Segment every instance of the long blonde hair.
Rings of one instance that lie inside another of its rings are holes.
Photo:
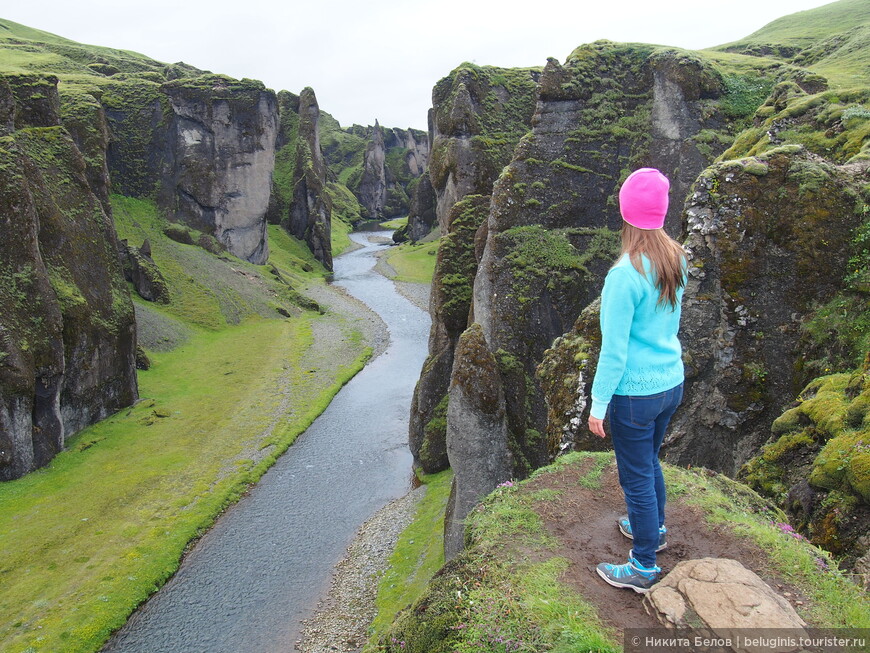
[[[682,246],[666,234],[663,229],[640,229],[623,221],[622,232],[622,248],[620,257],[624,254],[628,254],[632,265],[642,276],[646,276],[641,257],[645,254],[650,261],[654,285],[659,291],[658,305],[676,308],[677,300],[676,291],[685,285],[686,254]]]

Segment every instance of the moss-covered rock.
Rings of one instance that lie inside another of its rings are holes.
[[[298,97],[287,94],[283,95],[281,105],[281,159],[288,161],[280,168],[281,186],[290,186],[281,192],[289,194],[287,213],[281,216],[281,223],[288,232],[306,243],[314,255],[328,270],[332,270],[331,224],[332,208],[330,194],[326,192],[327,180],[327,168],[320,146],[319,123],[320,112],[314,90],[306,87]],[[295,113],[295,116],[286,116],[287,112]]]
[[[16,110],[16,130],[0,141],[0,222],[4,236],[0,240],[0,293],[4,309],[0,324],[0,479],[13,479],[49,462],[72,434],[136,400],[137,392],[135,369],[135,327],[133,310],[118,258],[117,236],[100,200],[88,184],[88,165],[68,132],[60,124],[60,114],[47,108],[59,106],[56,80],[43,79],[41,90],[32,78],[7,78],[0,91],[23,87],[5,99],[17,105],[20,96],[28,109]],[[109,181],[104,178],[98,186],[105,188]]]
[[[447,454],[454,473],[454,480],[444,522],[444,538],[445,556],[449,559],[459,554],[464,546],[465,520],[475,505],[495,487],[511,478],[513,465],[507,445],[507,426],[505,418],[504,397],[495,356],[489,351],[480,326],[473,323],[458,339],[450,385],[447,412]]]
[[[691,257],[682,321],[682,336],[687,380],[684,404],[673,420],[665,455],[668,460],[685,464],[699,464],[733,474],[768,439],[770,426],[781,413],[781,408],[813,375],[813,347],[806,342],[801,323],[841,290],[854,231],[863,222],[861,192],[866,166],[836,166],[794,145],[748,159],[722,162],[703,172],[686,207],[690,237],[685,241]]]
[[[437,256],[430,306],[433,324],[430,340],[430,355],[422,371],[412,402],[409,432],[410,447],[416,463],[426,474],[441,471],[448,466],[446,446],[446,404],[448,385],[456,343],[468,324],[473,282],[478,260],[475,254],[475,235],[485,221],[489,208],[489,196],[470,195],[454,205],[448,220],[448,232],[442,237]],[[438,410],[444,404],[444,411]]]
[[[421,236],[430,229],[417,223],[433,224],[436,220],[443,235],[435,270],[431,305],[432,323],[428,358],[413,396],[408,439],[416,462],[430,473],[447,467],[446,450],[443,443],[447,427],[430,427],[434,409],[446,398],[456,342],[468,323],[472,287],[482,247],[492,185],[499,171],[509,160],[512,149],[529,127],[534,105],[534,92],[538,71],[534,69],[516,70],[477,66],[465,63],[438,83],[433,91],[433,108],[431,122],[433,137],[428,173],[417,187],[413,208],[414,222],[409,217],[409,230]]]
[[[751,487],[775,500],[789,515],[798,530],[813,542],[837,555],[849,569],[857,560],[868,553],[870,538],[870,375],[866,367],[858,372],[835,374],[814,380],[798,396],[796,403],[773,423],[774,439],[741,469],[741,475]]]

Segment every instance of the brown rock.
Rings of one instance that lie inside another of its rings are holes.
[[[740,629],[761,628],[777,628],[800,629],[807,626],[788,601],[778,594],[759,577],[736,560],[717,558],[705,558],[680,562],[645,596],[645,608],[667,627],[707,627],[718,637],[734,639]]]

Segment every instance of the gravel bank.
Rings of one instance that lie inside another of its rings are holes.
[[[319,603],[314,617],[304,622],[302,637],[295,645],[295,650],[304,653],[359,653],[368,639],[368,629],[376,613],[375,602],[378,584],[401,533],[411,522],[418,503],[427,489],[423,486],[386,505],[361,527],[348,549],[346,556],[335,568],[329,592]],[[331,287],[327,290],[321,287],[322,293],[307,291],[315,300],[336,311],[356,318],[367,339],[375,343],[373,358],[383,352],[389,341],[389,335],[383,327],[383,322],[364,304],[344,292],[338,306],[331,303],[336,301],[334,294],[328,291],[341,291],[341,288]],[[394,281],[397,291],[416,306],[428,312],[431,285]],[[396,272],[379,256],[376,270],[388,278],[394,277]]]
[[[305,653],[359,653],[368,639],[368,628],[376,613],[375,604],[378,582],[386,569],[388,558],[394,549],[400,534],[411,522],[418,503],[427,489],[423,486],[386,505],[361,527],[348,549],[346,557],[336,566],[328,595],[319,603],[315,616],[304,622],[302,639],[296,642],[295,650]]]

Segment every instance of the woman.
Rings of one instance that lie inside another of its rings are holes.
[[[664,232],[663,225],[668,206],[669,181],[657,169],[643,168],[632,173],[620,188],[619,201],[623,222],[621,255],[606,277],[602,293],[600,318],[602,345],[592,389],[592,404],[588,426],[599,437],[606,437],[603,421],[608,413],[620,484],[624,491],[628,516],[618,521],[620,531],[634,542],[626,564],[598,564],[597,573],[609,584],[644,593],[657,581],[661,570],[656,564],[656,553],[665,547],[665,487],[658,456],[668,422],[682,399],[684,373],[678,334],[681,302],[686,278],[686,255],[681,246]]]

